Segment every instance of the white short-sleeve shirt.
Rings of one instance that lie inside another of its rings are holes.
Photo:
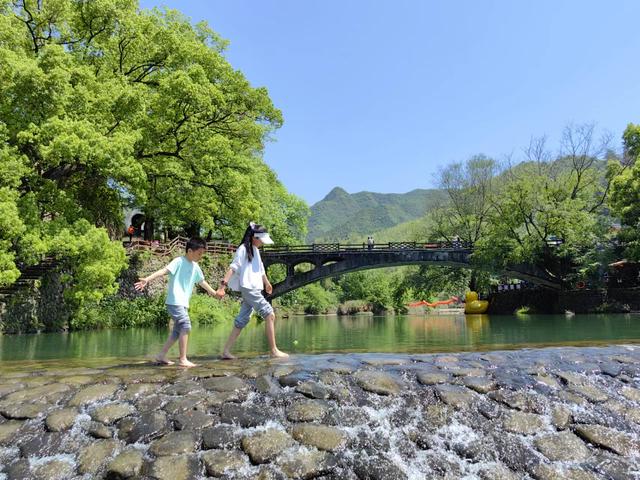
[[[244,244],[239,246],[229,267],[235,272],[229,280],[229,287],[239,292],[240,288],[264,290],[263,276],[265,272],[258,247],[253,246],[253,257],[250,262]]]

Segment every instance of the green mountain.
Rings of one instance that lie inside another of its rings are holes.
[[[366,240],[367,236],[392,227],[421,218],[433,207],[444,199],[444,194],[440,190],[430,189],[417,189],[404,194],[385,194],[369,192],[362,192],[350,194],[340,187],[335,187],[324,199],[311,206],[311,216],[309,220],[307,241],[311,243],[332,242],[353,242],[358,243]]]

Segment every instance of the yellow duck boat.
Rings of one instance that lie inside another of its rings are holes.
[[[477,292],[470,291],[466,293],[465,298],[465,308],[464,312],[467,314],[481,314],[486,312],[488,308],[489,302],[485,300],[478,300],[478,296]]]

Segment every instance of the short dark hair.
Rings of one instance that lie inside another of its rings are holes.
[[[186,251],[193,250],[197,250],[202,248],[206,249],[206,241],[203,239],[199,237],[192,237],[187,241],[186,246]]]

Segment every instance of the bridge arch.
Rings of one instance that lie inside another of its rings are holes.
[[[377,245],[372,249],[349,245],[342,246],[338,244],[267,248],[263,251],[262,258],[266,268],[274,263],[283,263],[287,265],[287,275],[284,280],[273,285],[274,289],[271,298],[275,298],[305,285],[330,277],[356,271],[387,267],[411,265],[430,265],[451,266],[463,268],[471,268],[470,257],[473,251],[469,248],[454,248],[449,245],[438,245],[439,248],[408,242],[383,245]],[[513,265],[502,272],[515,278],[519,278],[554,289],[560,289],[560,282],[549,273],[530,265]],[[317,266],[308,272],[294,272],[294,266],[302,263],[312,263]]]

